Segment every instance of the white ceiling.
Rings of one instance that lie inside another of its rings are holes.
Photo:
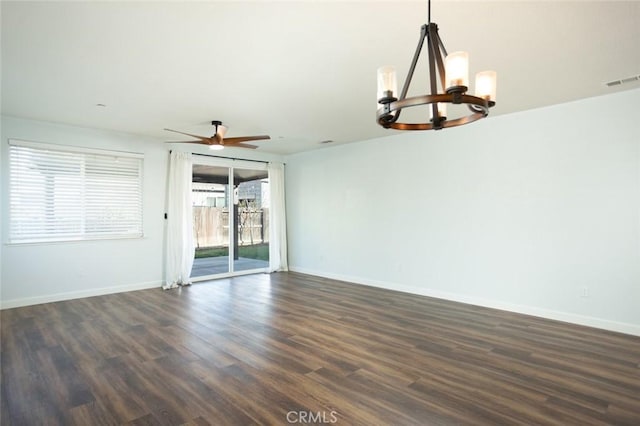
[[[388,135],[396,131],[382,129],[375,123],[376,68],[382,65],[396,65],[402,85],[418,39],[420,27],[426,20],[426,2],[421,1],[175,2],[2,2],[2,114],[151,136],[164,140],[175,140],[174,135],[161,130],[166,127],[211,136],[210,120],[219,119],[229,126],[228,137],[258,134],[271,134],[272,141],[255,142],[261,152],[285,154],[323,147],[319,142],[329,140],[339,144]],[[471,74],[489,68],[498,72],[497,104],[490,115],[505,114],[640,87],[639,82],[608,88],[605,82],[640,75],[640,1],[469,1],[433,0],[432,16],[448,51],[468,50]],[[426,86],[425,67],[420,66],[410,96]]]

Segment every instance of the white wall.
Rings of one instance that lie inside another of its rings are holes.
[[[168,154],[170,148],[176,149],[161,140],[140,136],[9,117],[4,116],[1,122],[0,170],[2,195],[0,199],[1,225],[0,242],[0,308],[5,308],[160,286],[164,277],[165,224],[164,218]],[[105,240],[35,244],[6,244],[6,231],[8,227],[8,172],[7,167],[8,139],[16,139],[102,149],[144,153],[143,219],[144,235],[143,239]],[[281,156],[247,150],[240,153],[243,159],[262,161],[283,161]],[[177,149],[208,155],[208,147],[196,145],[179,145]],[[237,156],[238,152],[226,151],[222,155]]]
[[[2,132],[2,225],[3,233],[1,257],[2,264],[0,294],[0,303],[3,308],[127,290],[160,286],[164,274],[163,265],[164,224],[167,148],[159,141],[143,137],[13,118],[2,117]],[[143,215],[144,239],[107,240],[38,244],[6,244],[8,190],[7,159],[7,140],[11,138],[58,144],[144,153],[144,184]]]
[[[287,157],[287,204],[290,266],[292,270],[564,320],[640,335],[640,103],[640,88],[612,95],[525,112],[489,118],[468,126],[434,132],[406,133]]]

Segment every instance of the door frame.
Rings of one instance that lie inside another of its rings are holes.
[[[196,282],[229,277],[259,273],[269,272],[269,268],[268,264],[263,268],[257,268],[248,270],[234,271],[234,259],[235,243],[237,236],[235,232],[235,222],[236,218],[233,212],[235,207],[236,199],[235,194],[234,169],[244,169],[266,171],[268,175],[267,163],[259,161],[247,161],[243,160],[222,158],[203,155],[193,156],[193,165],[199,165],[228,168],[228,174],[229,198],[227,201],[229,208],[229,225],[228,223],[229,240],[228,271],[222,273],[195,277],[191,277],[191,282]]]

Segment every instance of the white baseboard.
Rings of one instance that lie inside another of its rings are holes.
[[[499,301],[485,299],[467,295],[440,291],[431,289],[404,285],[393,283],[337,274],[333,274],[305,268],[290,266],[291,271],[363,285],[381,288],[436,298],[491,308],[565,322],[638,336],[640,336],[640,325],[620,322],[599,318],[529,306],[513,304]]]
[[[120,286],[98,288],[69,292],[59,293],[34,297],[6,300],[0,301],[0,310],[26,306],[62,301],[88,297],[98,296],[102,295],[153,288],[161,288],[163,281],[152,281],[141,283],[124,285]]]

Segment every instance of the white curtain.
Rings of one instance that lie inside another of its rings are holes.
[[[270,185],[269,240],[269,269],[271,272],[288,270],[287,251],[286,217],[285,206],[285,180],[284,163],[268,163],[269,185]]]
[[[193,265],[195,248],[193,237],[192,190],[192,153],[178,152],[174,150],[170,155],[168,191],[167,198],[167,233],[166,256],[166,275],[163,289],[175,288],[179,285],[191,285],[190,276]]]

